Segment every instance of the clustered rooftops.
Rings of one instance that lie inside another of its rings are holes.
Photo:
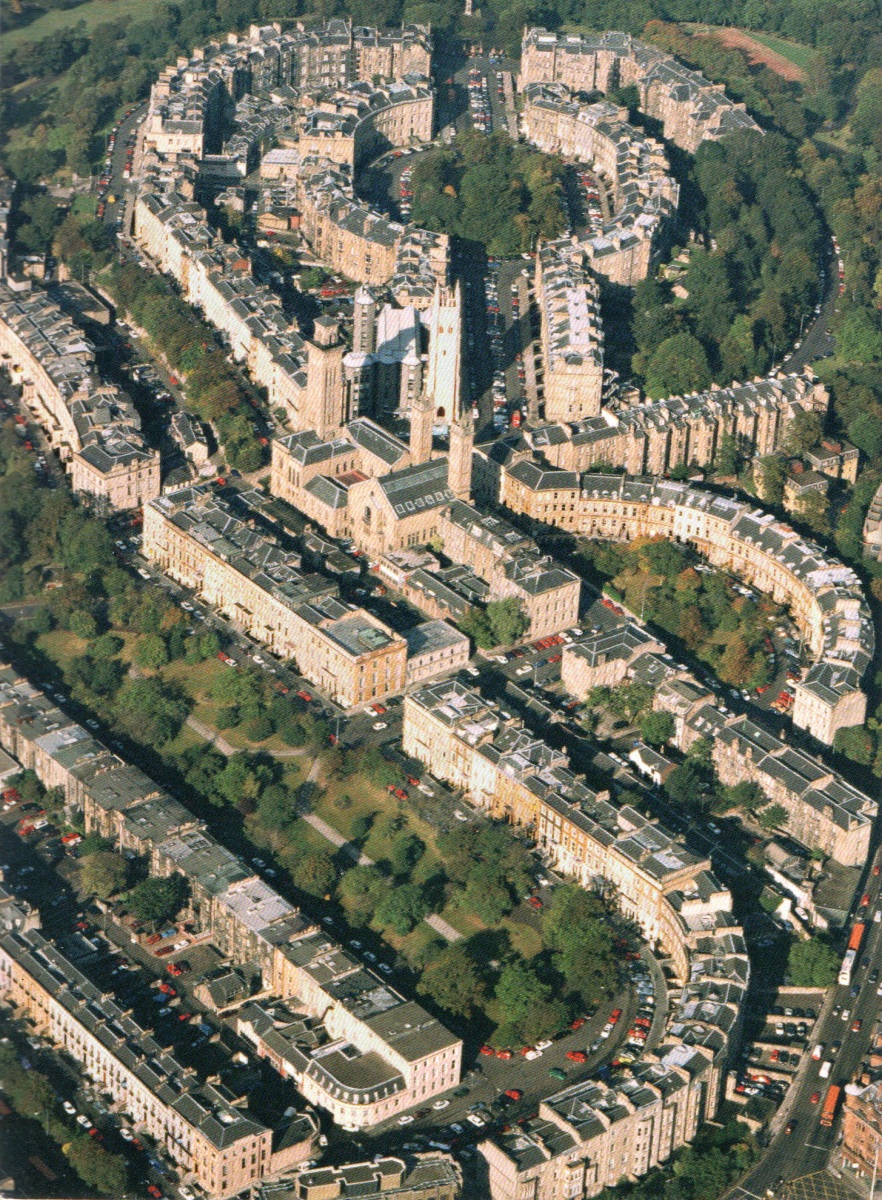
[[[719,85],[711,84],[700,72],[689,69],[674,57],[625,33],[617,31],[577,34],[556,34],[535,26],[526,32],[522,42],[522,52],[545,53],[561,58],[603,56],[607,60],[614,58],[623,84],[636,82],[643,94],[656,92],[668,100],[690,105],[690,119],[702,131],[702,138],[713,138],[742,129],[759,129],[742,105],[734,103]],[[547,78],[554,78],[550,71]]]
[[[229,1147],[240,1139],[264,1132],[265,1127],[237,1107],[237,1097],[221,1084],[201,1081],[191,1068],[184,1067],[150,1030],[138,1024],[131,1015],[89,981],[78,968],[37,930],[21,931],[13,930],[0,935],[0,944],[5,952],[16,961],[86,1029],[103,1044],[118,1061],[162,1102],[218,1149]]]
[[[384,1060],[384,1045],[391,1055],[413,1062],[442,1047],[458,1045],[458,1040],[421,1006],[399,995],[379,976],[355,960],[311,919],[284,899],[245,862],[214,839],[197,818],[136,767],[126,763],[68,717],[46,696],[8,666],[0,668],[0,722],[24,741],[34,743],[57,764],[68,783],[65,789],[106,812],[120,813],[122,843],[150,855],[166,875],[176,870],[188,878],[197,892],[212,897],[212,910],[248,935],[249,961],[259,961],[264,970],[276,951],[310,976],[324,997],[322,1012],[340,1005],[366,1027],[365,1041],[375,1049],[358,1054],[373,1054],[378,1068]],[[89,1001],[88,1007],[77,998],[77,1015],[91,1005],[97,993],[70,965],[57,970],[59,993],[73,994],[74,984]],[[14,953],[23,955],[48,946],[39,935],[15,934]],[[113,1044],[123,1050],[128,1043],[140,1045],[142,1033],[132,1023]],[[155,1090],[163,1097],[162,1087],[178,1078],[178,1070],[170,1056],[167,1070],[160,1071]],[[203,1120],[196,1107],[198,1096],[181,1112],[189,1121]],[[96,1016],[98,1024],[118,1022],[113,1005]],[[215,1118],[208,1111],[204,1117],[208,1129]],[[381,1067],[392,1078],[395,1068]],[[229,1130],[224,1117],[218,1126]],[[45,970],[42,960],[35,964]]]
[[[154,457],[143,436],[140,419],[130,397],[112,384],[102,383],[96,374],[93,345],[45,290],[14,291],[0,282],[0,319],[24,346],[48,377],[70,414],[63,431],[63,438],[71,453],[77,453],[96,470],[103,474],[139,460],[150,462]]]
[[[545,328],[544,344],[551,370],[560,363],[567,365],[580,365],[587,360],[602,368],[603,360],[603,328],[599,307],[599,286],[594,278],[582,265],[580,248],[568,239],[544,244],[538,253],[542,280],[541,298]]]
[[[529,82],[523,89],[526,105],[547,111],[578,126],[590,127],[597,142],[603,143],[606,153],[593,155],[593,165],[611,186],[615,211],[587,241],[592,257],[601,258],[616,248],[656,232],[663,218],[674,214],[677,207],[679,188],[671,174],[667,156],[661,144],[624,119],[625,111],[609,100],[586,104],[575,98],[565,83]]]

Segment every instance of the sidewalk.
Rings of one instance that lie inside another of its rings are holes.
[[[321,818],[309,812],[302,817],[313,829],[361,866],[375,866],[374,860],[362,852],[352,843],[347,841],[340,833]],[[454,942],[462,939],[462,934],[436,914],[430,914],[424,920],[432,929],[449,942]]]
[[[243,749],[233,745],[210,727],[190,716],[185,723],[191,729],[228,757],[240,753]],[[265,750],[257,745],[255,752],[259,751],[277,759],[286,759],[304,755],[309,752],[309,747],[296,748],[284,751]]]

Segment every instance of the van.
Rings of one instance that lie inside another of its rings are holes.
[[[819,1071],[819,1077],[826,1080],[830,1075],[832,1068],[832,1060],[825,1060],[822,1064]]]

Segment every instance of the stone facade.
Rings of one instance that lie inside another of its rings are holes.
[[[837,728],[863,723],[867,700],[860,683],[874,655],[874,628],[859,581],[854,572],[768,514],[692,485],[660,480],[548,470],[533,462],[521,462],[503,474],[503,499],[510,508],[546,525],[559,525],[584,537],[623,541],[639,537],[663,537],[689,543],[713,564],[737,575],[778,602],[788,605],[809,649],[818,660],[794,689],[793,721],[830,745]]]
[[[636,86],[640,97],[639,110],[662,123],[663,137],[692,154],[704,140],[716,140],[738,130],[760,130],[743,105],[734,103],[726,96],[722,85],[712,84],[699,73],[686,68],[673,57],[624,33],[608,32],[593,34],[553,34],[539,27],[524,31],[518,87],[523,91],[528,84],[560,82],[574,92],[606,92],[615,87]]]
[[[22,390],[22,399],[66,468],[74,491],[113,512],[134,509],[160,494],[160,455],[149,447],[143,435],[139,417],[130,398],[113,385],[101,382],[96,373],[93,347],[84,334],[42,288],[14,289],[0,282],[0,363]]]
[[[305,576],[287,562],[285,552],[264,537],[250,531],[215,500],[210,487],[185,489],[145,507],[143,552],[145,557],[165,573],[197,591],[203,600],[229,617],[283,658],[296,660],[300,671],[346,709],[401,691],[405,685],[407,645],[404,639],[364,610],[351,608],[335,598],[336,586]]]
[[[257,876],[254,868],[218,844],[192,814],[138,770],[121,761],[8,666],[0,668],[0,744],[48,787],[62,787],[69,817],[82,816],[86,830],[110,838],[120,850],[129,849],[147,858],[152,875],[184,874],[190,885],[188,916],[198,932],[205,932],[234,965],[260,968],[263,992],[284,1001],[296,998],[297,1015],[310,1023],[314,1033],[300,1072],[308,1099],[326,1108],[337,1123],[369,1127],[453,1087],[459,1081],[462,1044],[422,1008],[399,994],[325,934],[320,923],[294,907]],[[188,1168],[205,1172],[229,1166],[229,1189],[214,1174],[204,1190],[222,1197],[242,1189],[230,1156]],[[245,1175],[250,1183],[271,1172],[271,1160],[249,1163]],[[155,1102],[151,1113],[132,1112],[152,1132],[164,1114]],[[153,1075],[156,1088],[165,1083],[165,1071]],[[5,959],[0,951],[0,978]],[[192,1148],[178,1145],[176,1154]]]
[[[627,122],[627,111],[607,101],[587,105],[576,100],[565,85],[558,83],[528,83],[524,88],[524,107],[521,120],[525,137],[547,153],[560,154],[569,160],[588,164],[605,182],[612,212],[598,227],[580,241],[580,248],[592,270],[621,285],[633,286],[645,278],[666,244],[669,226],[677,210],[679,188],[672,176],[663,146]]]

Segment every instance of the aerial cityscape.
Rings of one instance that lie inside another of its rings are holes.
[[[882,9],[831,5],[815,13],[793,0],[578,5],[265,3],[261,0],[19,0],[4,11],[0,141],[0,1197],[183,1200],[874,1200],[882,1145],[882,681],[875,630],[882,616]]]

